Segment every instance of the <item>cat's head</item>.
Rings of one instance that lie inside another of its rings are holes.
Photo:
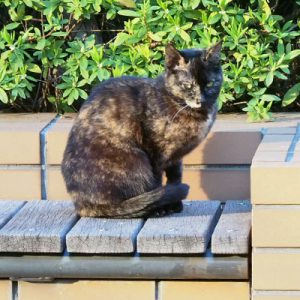
[[[171,44],[167,45],[166,49],[165,68],[165,85],[168,92],[175,96],[174,98],[179,104],[183,106],[187,105],[192,108],[199,109],[204,106],[212,106],[216,101],[220,91],[222,83],[222,71],[220,61],[221,42],[207,49],[194,49],[178,50]]]

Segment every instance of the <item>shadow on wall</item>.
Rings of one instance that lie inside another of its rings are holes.
[[[215,132],[209,135],[209,136],[201,148],[203,158],[201,164],[197,166],[186,166],[185,172],[188,177],[191,178],[190,199],[235,200],[250,199],[250,168],[252,159],[260,142],[262,137],[260,131],[252,132],[229,132]]]

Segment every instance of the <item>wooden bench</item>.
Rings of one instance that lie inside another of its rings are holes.
[[[151,279],[214,279],[225,280],[229,279],[248,280],[248,264],[249,240],[251,225],[251,206],[249,201],[234,201],[223,203],[216,201],[184,201],[184,210],[180,213],[161,218],[137,219],[106,219],[80,218],[76,215],[72,201],[0,201],[0,278],[9,278],[29,280],[47,280],[60,278]]]

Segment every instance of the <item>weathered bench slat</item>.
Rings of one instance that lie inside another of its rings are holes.
[[[4,226],[8,221],[9,219],[13,217],[13,215],[26,203],[23,201],[18,201],[14,200],[14,201],[5,200],[0,202],[0,228]]]
[[[0,251],[3,252],[48,253],[59,253],[63,251],[65,244],[64,238],[67,232],[72,226],[76,222],[77,218],[74,208],[73,203],[69,201],[33,201],[25,204],[23,208],[0,230]]]
[[[171,254],[180,253],[184,254],[191,253],[203,253],[205,252],[211,236],[212,231],[215,225],[217,215],[220,210],[220,201],[184,201],[184,208],[182,212],[161,218],[151,218],[147,220],[144,226],[138,235],[137,242],[137,251],[140,253],[158,253]]]
[[[245,200],[241,201],[232,200],[226,202],[223,212],[212,236],[212,253],[217,254],[247,254],[249,251],[249,241],[251,226],[251,206],[250,201]]]
[[[143,223],[143,219],[111,219],[81,218],[67,235],[66,240],[68,252],[73,253],[131,253],[135,251],[135,242],[137,234]]]

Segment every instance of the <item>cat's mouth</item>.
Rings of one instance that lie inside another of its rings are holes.
[[[192,108],[200,108],[201,106],[201,102],[198,103],[194,101],[187,100],[185,101],[188,106]]]

